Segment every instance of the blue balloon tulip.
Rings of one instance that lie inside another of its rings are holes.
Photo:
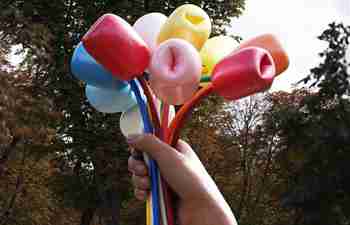
[[[90,85],[86,85],[86,89],[85,90],[87,99],[92,106],[97,110],[101,112],[107,113],[111,113],[122,112],[126,111],[132,107],[137,104],[134,94],[133,94],[129,85],[121,89],[116,89],[114,90],[101,88]]]
[[[74,51],[73,56],[71,62],[71,70],[74,75],[79,79],[85,82],[89,85],[91,85],[102,88],[111,89],[115,90],[116,89],[122,89],[128,85],[126,81],[121,81],[116,78],[108,71],[101,65],[95,61],[95,59],[91,56],[89,54],[85,49],[81,41]]]

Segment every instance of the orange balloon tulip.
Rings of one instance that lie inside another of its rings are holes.
[[[271,55],[275,63],[276,72],[276,76],[280,74],[286,70],[288,68],[289,64],[289,58],[286,52],[282,46],[280,42],[274,35],[270,34],[265,34],[258,36],[249,40],[245,41],[241,44],[240,45],[236,51],[247,47],[258,47],[266,49]]]

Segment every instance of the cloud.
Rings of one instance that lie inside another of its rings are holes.
[[[316,38],[327,28],[328,24],[334,21],[340,21],[340,14],[334,5],[334,0],[296,0],[290,1],[262,0],[246,0],[246,10],[240,18],[232,20],[231,26],[228,32],[239,35],[245,39],[265,33],[272,33],[276,35],[285,47],[290,57],[290,66],[288,70],[275,80],[272,90],[290,90],[293,84],[300,80],[309,74],[309,70],[321,63],[318,54],[327,46]],[[349,0],[336,0],[345,3],[349,3]]]

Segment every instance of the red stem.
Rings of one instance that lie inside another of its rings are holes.
[[[168,134],[169,122],[169,113],[170,107],[167,103],[163,103],[162,111],[161,124],[161,128],[163,135],[163,139],[165,142],[165,138],[166,138]]]
[[[201,99],[207,96],[212,93],[213,89],[213,87],[211,83],[204,87],[197,92],[189,101],[184,104],[176,114],[176,115],[171,124],[170,123],[169,133],[167,137],[167,143],[171,143],[171,146],[176,147],[179,137],[181,128],[182,128],[187,117],[192,111],[193,108],[199,103]]]
[[[154,101],[154,99],[149,86],[147,83],[147,82],[143,77],[139,77],[138,79],[140,83],[148,102],[149,108],[151,114],[151,118],[154,125],[154,128],[156,136],[159,137],[161,136],[160,132],[161,132],[160,126],[160,122],[157,111]]]
[[[174,225],[175,221],[173,205],[173,201],[175,193],[173,193],[169,187],[169,186],[162,178],[162,184],[164,193],[166,210],[167,214],[168,221],[168,225]],[[165,141],[168,132],[169,114],[169,106],[167,103],[163,103],[161,122],[161,126],[162,140]]]

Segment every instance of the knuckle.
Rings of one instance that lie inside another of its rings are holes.
[[[132,172],[133,171],[135,166],[134,165],[134,159],[131,157],[129,157],[128,160],[128,169]]]
[[[138,180],[137,182],[138,179],[137,176],[136,177],[133,173],[132,177],[131,181],[132,181],[133,186],[137,187]]]
[[[151,141],[154,137],[154,135],[149,133],[147,133],[143,135],[143,141],[147,141],[145,142]]]
[[[138,189],[136,189],[134,190],[134,194],[136,198],[136,199],[141,200],[145,200],[146,196],[146,192]]]
[[[132,182],[135,188],[143,190],[148,190],[150,186],[150,183],[148,178],[136,176],[137,175],[133,175],[132,178]]]
[[[139,182],[141,183],[139,184],[141,188],[146,189],[148,189],[150,186],[150,182],[148,178],[141,178]]]
[[[146,166],[142,163],[142,165],[140,162],[140,166],[139,164],[135,169],[135,173],[140,176],[144,176],[147,175],[147,170]]]

